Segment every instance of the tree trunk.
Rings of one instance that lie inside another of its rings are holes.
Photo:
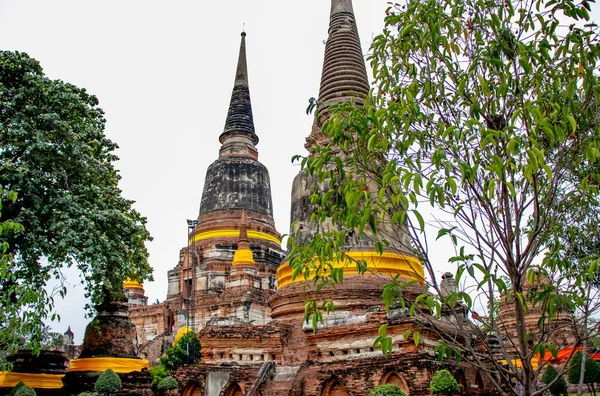
[[[531,360],[523,359],[525,357],[529,354],[529,349],[526,341],[526,336],[527,330],[525,326],[525,310],[519,299],[514,297],[515,305],[515,309],[518,337],[519,353],[521,360],[521,365],[523,381],[522,385],[523,387],[522,394],[519,396],[530,396],[535,390],[535,381],[532,381],[533,374],[533,370],[531,366]],[[514,291],[522,294],[522,287]],[[517,280],[513,281],[513,286]]]
[[[585,355],[586,347],[586,342],[585,338],[582,344],[582,349],[583,347],[582,353],[583,353],[581,365],[580,370],[580,375],[578,387],[577,396],[582,396],[583,392],[583,387],[584,381],[586,358],[588,357]]]
[[[583,392],[583,387],[585,372],[585,367],[587,359],[587,344],[588,326],[587,328],[588,322],[587,320],[588,316],[588,306],[587,303],[584,307],[583,324],[583,332],[584,330],[582,345],[582,356],[581,369],[578,387],[577,396],[582,396]],[[586,301],[589,301],[590,293],[591,286],[588,286]]]

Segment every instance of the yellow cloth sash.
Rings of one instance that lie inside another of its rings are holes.
[[[424,270],[422,265],[419,260],[413,257],[389,252],[385,252],[381,255],[373,251],[371,252],[347,252],[346,255],[353,259],[366,261],[367,265],[367,272],[364,274],[378,274],[388,276],[392,276],[399,275],[403,277],[415,280],[424,285]],[[289,265],[289,262],[285,262],[277,269],[278,285],[278,289],[290,284],[306,281],[302,272],[292,281],[293,268]],[[355,263],[349,260],[342,260],[332,264],[334,268],[344,268],[344,275],[358,274],[357,268]],[[313,279],[316,273],[312,269],[307,280]]]
[[[103,372],[107,369],[111,369],[117,373],[128,373],[141,370],[149,367],[149,363],[146,359],[123,358],[98,357],[96,358],[83,358],[71,360],[69,370],[69,372],[86,371],[92,371]]]
[[[4,372],[0,374],[0,387],[7,388],[11,388],[21,382],[32,388],[43,389],[59,389],[63,387],[62,379],[65,375],[61,374],[33,374],[13,372]]]
[[[213,231],[208,231],[196,234],[190,240],[191,245],[195,242],[203,240],[212,238],[216,238],[229,237],[238,239],[240,234],[240,230],[217,230]],[[263,232],[248,230],[247,233],[248,238],[253,239],[260,239],[273,242],[278,244],[282,244],[280,240],[274,236]]]
[[[174,339],[173,345],[176,345],[182,336],[192,331],[189,327],[185,326],[183,326],[178,330]]]

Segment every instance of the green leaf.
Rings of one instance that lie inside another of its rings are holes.
[[[378,137],[377,134],[373,133],[372,133],[368,141],[367,147],[369,151],[373,151],[377,142]]]
[[[569,122],[571,127],[571,129],[574,133],[577,129],[577,123],[574,118],[570,115],[565,115],[565,119],[566,117]]]
[[[424,220],[422,216],[417,210],[413,210],[413,214],[414,214],[418,221],[419,225],[421,231],[424,231],[425,225],[425,224]]]
[[[420,342],[420,333],[415,331],[412,334],[415,346],[418,346]]]

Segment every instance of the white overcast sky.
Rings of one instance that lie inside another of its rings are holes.
[[[218,136],[223,130],[234,80],[242,28],[245,23],[250,87],[260,160],[270,171],[276,228],[282,233],[288,233],[291,183],[299,169],[290,162],[292,155],[304,153],[304,139],[310,132],[312,118],[304,113],[310,97],[317,96],[329,19],[330,2],[326,0],[305,0],[300,2],[267,0],[194,1],[186,0],[155,1],[123,0],[104,1],[66,0],[0,0],[0,49],[23,51],[40,61],[48,78],[64,80],[86,89],[98,97],[107,119],[106,135],[120,145],[118,166],[122,177],[120,185],[125,197],[136,201],[135,208],[148,218],[148,227],[155,240],[148,244],[155,281],[144,285],[149,301],[164,300],[167,291],[166,272],[177,264],[180,248],[186,245],[186,219],[197,218],[206,169],[218,157]],[[372,37],[382,29],[387,0],[354,0],[354,7],[364,52],[368,50]],[[82,339],[87,320],[83,318],[83,286],[71,288],[66,301],[58,303],[62,322],[51,326],[62,333],[70,325],[78,341]],[[77,284],[77,273],[69,270],[69,282]]]
[[[186,245],[187,230],[186,219],[197,218],[206,169],[218,156],[218,137],[223,129],[233,84],[241,31],[245,23],[250,87],[256,132],[259,137],[259,160],[269,168],[276,225],[281,234],[288,232],[291,182],[299,169],[290,162],[292,155],[304,153],[304,139],[310,132],[312,118],[304,113],[310,97],[317,97],[331,3],[327,0],[284,1],[266,0],[193,1],[189,0],[156,1],[152,0],[0,0],[0,49],[22,51],[39,60],[48,78],[64,80],[86,89],[98,97],[108,120],[105,134],[120,145],[118,166],[122,176],[121,187],[125,197],[136,201],[135,208],[148,218],[148,227],[155,240],[148,244],[155,281],[144,285],[149,301],[164,300],[167,291],[166,272],[177,264],[180,248]],[[373,36],[382,29],[387,0],[353,0],[363,50],[366,54]],[[52,326],[63,333],[70,324],[78,343],[82,339],[87,319],[82,318],[84,302],[82,286],[75,286],[58,306],[63,321]],[[69,283],[78,284],[76,272],[68,271]],[[600,20],[597,6],[591,19]]]

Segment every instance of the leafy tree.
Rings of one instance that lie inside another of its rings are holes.
[[[323,186],[314,186],[312,219],[319,224],[336,224],[336,229],[314,226],[320,232],[304,246],[292,245],[290,264],[296,276],[322,274],[314,280],[318,288],[342,282],[343,275],[326,269],[346,249],[350,231],[373,237],[377,251],[411,251],[424,265],[430,294],[410,303],[413,311],[439,319],[444,307],[452,313],[459,299],[471,310],[476,299],[484,306],[493,307],[498,299],[509,306],[516,321],[516,337],[508,337],[501,318],[494,314],[483,317],[485,332],[470,322],[455,320],[456,334],[474,334],[480,344],[492,351],[491,340],[509,340],[501,345],[503,356],[513,356],[522,362],[518,369],[509,357],[507,367],[502,367],[493,353],[480,353],[469,343],[440,333],[439,357],[453,356],[478,367],[493,367],[500,377],[485,374],[499,392],[509,388],[514,375],[523,386],[523,395],[534,394],[539,373],[532,367],[531,358],[548,350],[556,354],[557,347],[550,343],[556,317],[569,314],[586,304],[581,291],[598,275],[598,250],[592,248],[599,234],[592,215],[585,231],[590,244],[578,236],[568,245],[559,242],[568,236],[570,221],[598,208],[600,143],[600,86],[596,74],[600,50],[597,26],[588,23],[590,2],[533,0],[490,2],[472,0],[411,0],[388,9],[383,33],[374,39],[370,59],[377,88],[360,106],[341,102],[319,132],[326,136],[311,148],[311,155],[302,160],[304,171],[316,176]],[[455,249],[448,261],[457,266],[456,281],[470,288],[443,297],[436,276],[431,238],[448,241]],[[387,308],[404,299],[402,281],[393,278],[382,293]],[[398,249],[389,226],[405,231],[411,241]],[[540,311],[540,320],[532,330],[523,318],[532,307]],[[573,276],[582,266],[589,272],[585,277]],[[583,253],[575,251],[579,243],[587,243]]]
[[[196,333],[192,332],[188,332],[181,337],[178,341],[177,344],[169,348],[165,352],[165,356],[161,357],[160,362],[167,370],[172,371],[186,364],[197,364],[201,358],[201,346]]]
[[[36,396],[36,391],[25,384],[23,384],[14,394],[14,396]]]
[[[71,84],[47,78],[38,62],[22,52],[0,51],[0,190],[14,192],[13,199],[3,202],[2,217],[23,227],[2,230],[3,259],[0,289],[3,311],[0,315],[0,347],[14,353],[16,339],[24,332],[33,334],[34,350],[39,348],[43,319],[57,317],[53,311],[55,294],[64,297],[66,290],[64,286],[49,292],[45,286],[51,278],[62,279],[62,267],[76,264],[93,305],[102,302],[105,292],[116,298],[120,294],[123,281],[128,277],[141,281],[150,278],[151,274],[145,242],[150,240],[145,218],[132,208],[133,202],[122,197],[118,184],[120,177],[114,166],[116,144],[104,136],[105,119],[96,97]]]
[[[397,385],[393,384],[384,384],[378,386],[372,390],[369,394],[369,396],[407,396],[405,392]]]
[[[559,396],[568,395],[568,387],[565,379],[561,376],[559,374],[555,367],[551,365],[548,365],[541,379],[543,383],[547,384],[551,384],[549,389],[550,393],[554,396]],[[559,377],[553,384],[552,382],[558,377]]]
[[[430,391],[435,394],[436,393],[441,393],[445,395],[451,395],[456,392],[460,390],[458,382],[448,370],[443,369],[436,372],[432,378],[430,382]]]
[[[99,393],[102,393],[107,395],[113,392],[115,392],[121,389],[122,385],[120,377],[111,369],[106,369],[98,378],[96,382],[94,390]]]
[[[168,376],[169,376],[169,370],[162,364],[159,365],[154,367],[149,368],[149,373],[151,374],[153,378],[152,383],[152,387],[156,389],[158,388],[158,386],[162,380]]]
[[[179,388],[179,384],[176,379],[170,376],[167,376],[161,380],[158,386],[159,391],[160,390],[172,390],[177,389]]]
[[[50,350],[63,345],[64,339],[63,334],[56,332],[52,331],[51,327],[43,323],[41,330],[35,328],[33,334],[23,334],[21,348],[28,349],[33,349],[35,341],[39,344],[40,349]]]
[[[595,394],[595,390],[593,384],[600,381],[600,365],[589,355],[585,352],[585,363],[583,379],[583,383],[592,387],[593,394]],[[584,352],[582,351],[577,351],[569,363],[568,376],[569,383],[576,384],[580,382],[582,363]]]

